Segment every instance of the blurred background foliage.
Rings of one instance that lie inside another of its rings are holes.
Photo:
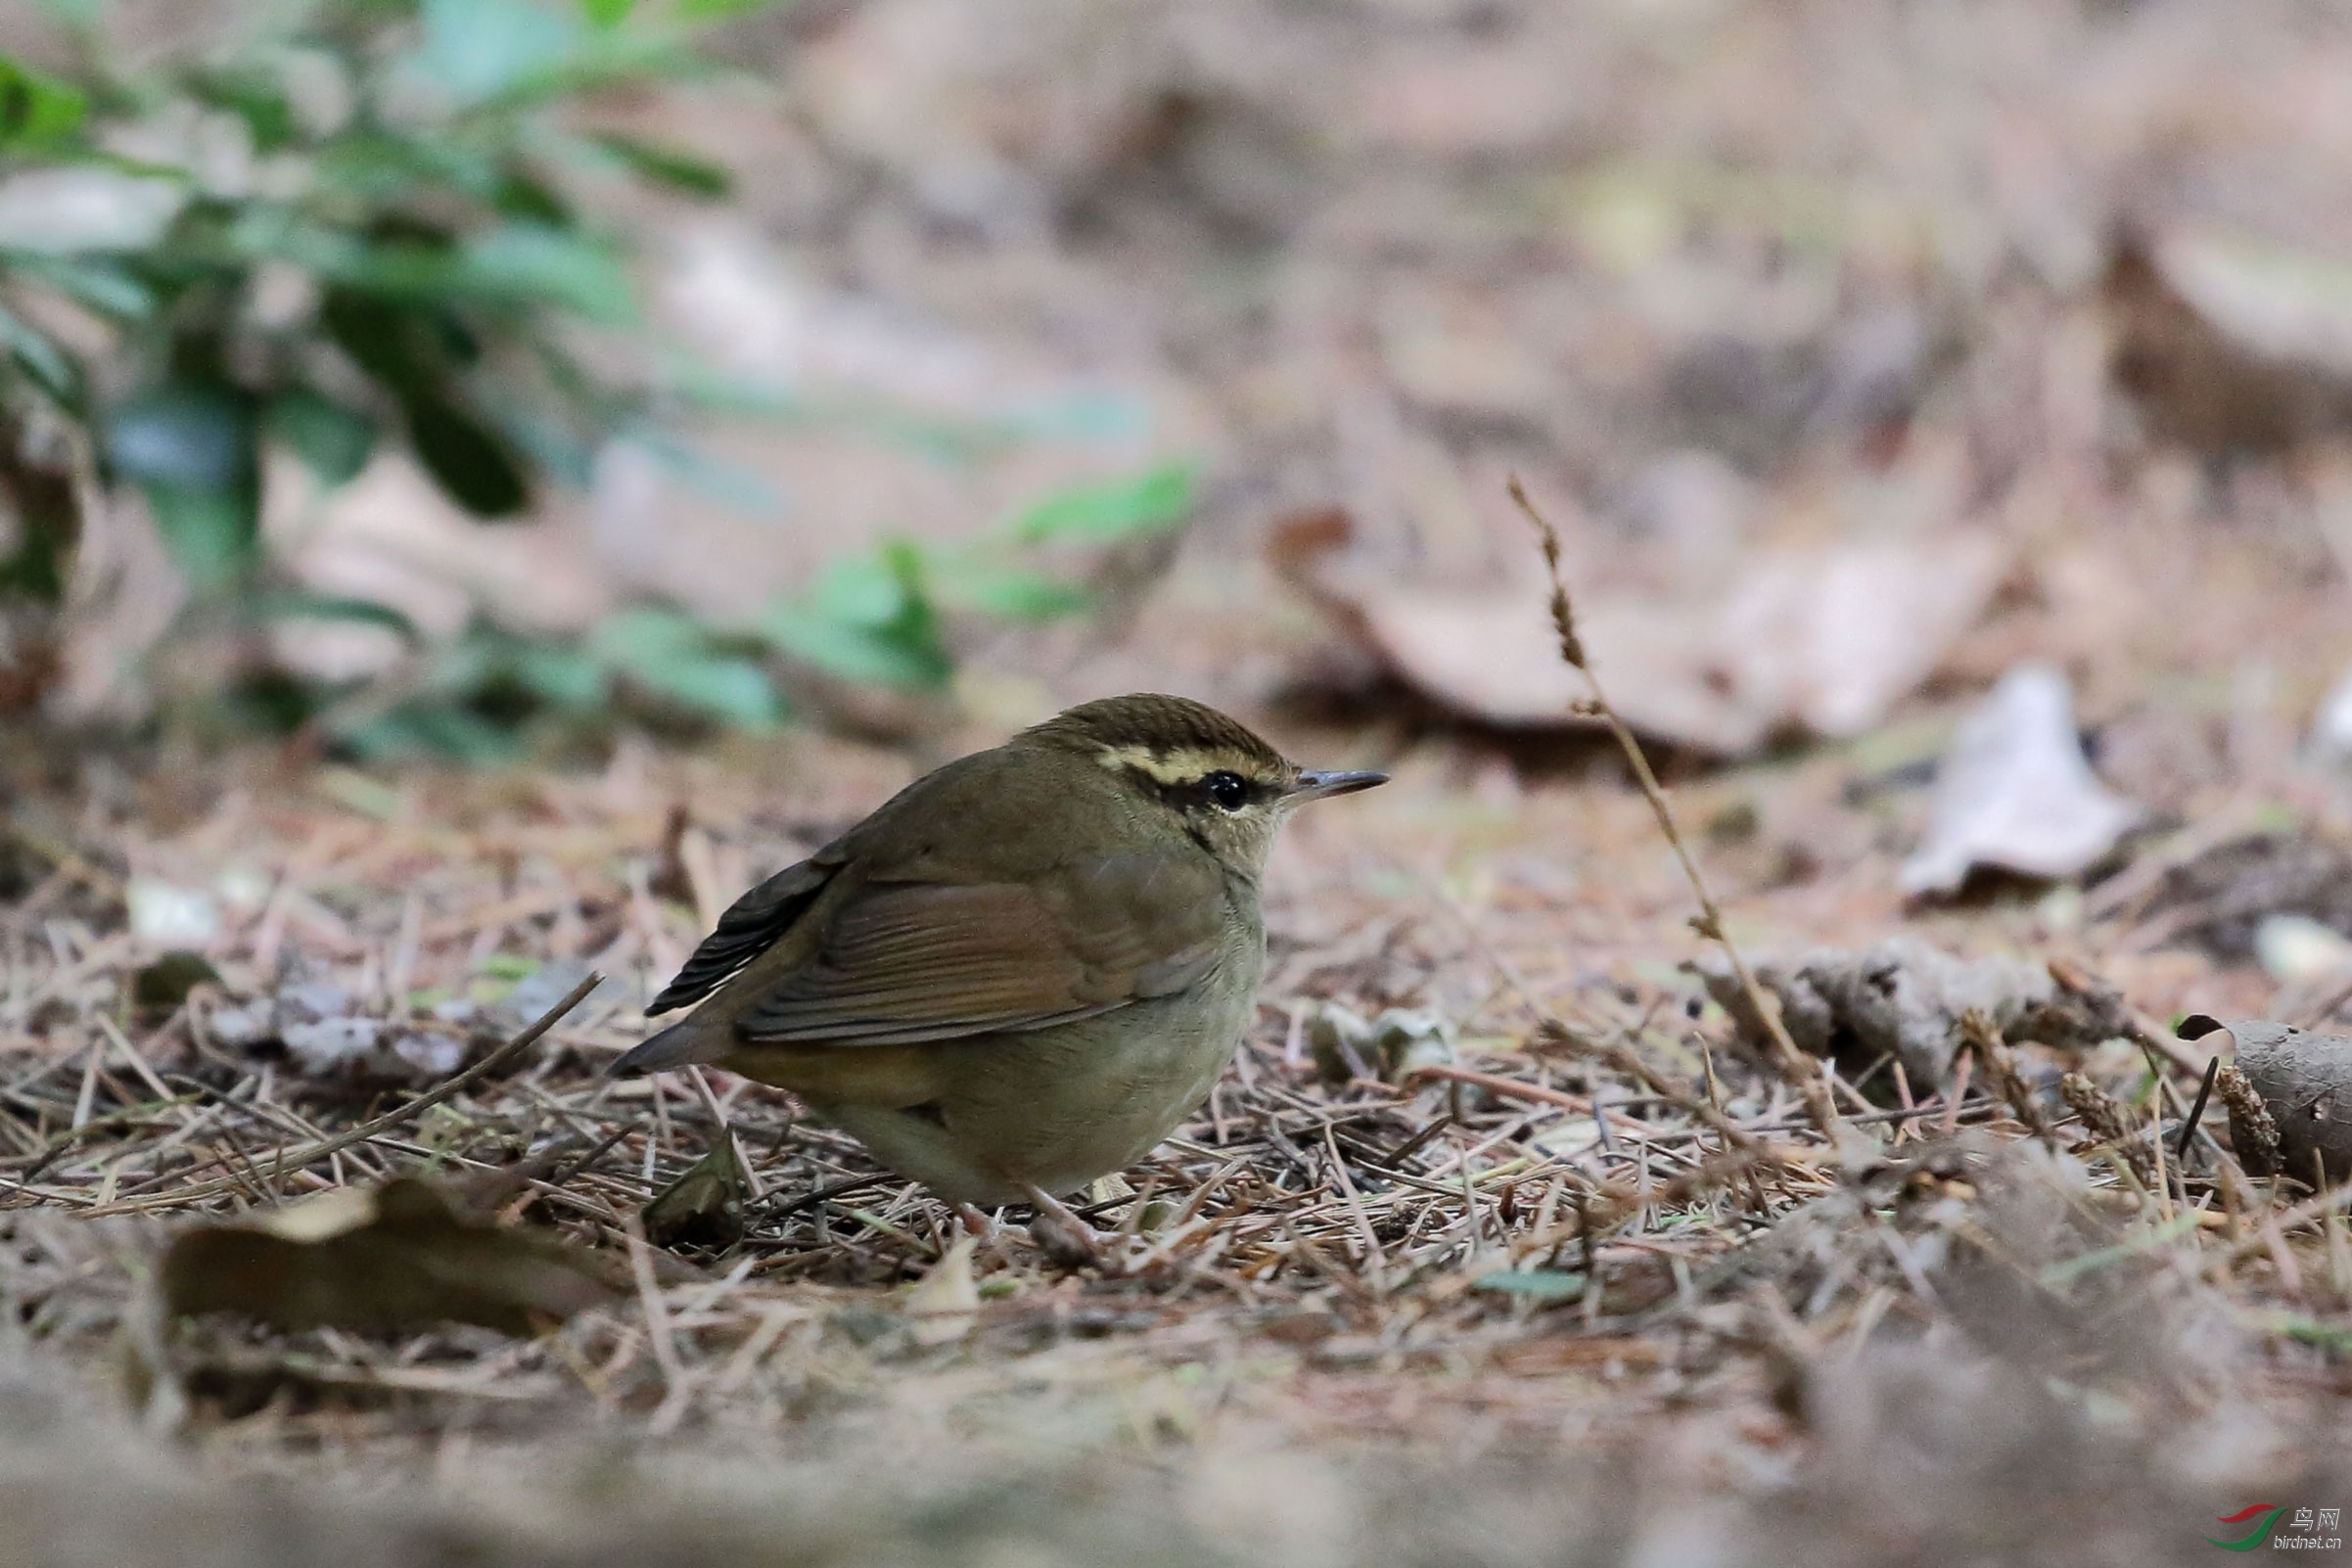
[[[899,540],[832,563],[805,594],[723,626],[662,603],[625,604],[580,637],[532,636],[484,621],[431,646],[394,605],[303,590],[283,570],[262,520],[269,462],[298,461],[320,491],[349,484],[386,442],[401,444],[447,498],[485,527],[524,515],[550,486],[584,486],[605,443],[630,438],[687,468],[698,458],[663,430],[702,406],[743,411],[744,394],[646,325],[626,235],[588,198],[616,180],[706,203],[729,197],[730,171],[695,154],[616,130],[580,128],[576,109],[605,92],[720,72],[695,35],[762,0],[322,0],[275,8],[227,51],[120,68],[101,44],[97,2],[52,5],[76,42],[71,67],[45,70],[0,56],[0,343],[7,354],[0,380],[0,712],[37,709],[56,673],[55,636],[90,510],[136,491],[188,590],[161,659],[204,638],[235,649],[194,715],[210,727],[303,732],[359,757],[423,752],[479,761],[513,754],[526,740],[603,729],[622,712],[661,722],[765,729],[785,717],[779,660],[853,682],[922,691],[951,678],[947,617],[1037,623],[1084,613],[1091,595],[1057,546],[1101,546],[1176,529],[1190,508],[1191,475],[1179,465],[1046,496],[998,528],[950,549]],[[266,631],[287,619],[379,626],[411,647],[392,675],[333,682],[282,667]]]

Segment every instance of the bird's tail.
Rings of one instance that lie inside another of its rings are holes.
[[[690,1064],[715,1061],[726,1049],[722,1032],[713,1032],[691,1016],[652,1036],[615,1061],[607,1072],[611,1078],[628,1078]]]

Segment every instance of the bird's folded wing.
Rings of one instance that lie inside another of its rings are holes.
[[[644,1011],[652,1017],[700,1000],[776,943],[807,909],[837,868],[821,855],[795,864],[755,886],[724,911],[712,934],[697,946],[684,967]]]
[[[1184,989],[1214,966],[1222,949],[1225,901],[1222,875],[1207,858],[1187,852],[1106,856],[1028,882],[874,882],[833,911],[811,961],[781,977],[738,1019],[737,1032],[747,1040],[853,1045],[905,1044],[1045,1027]]]

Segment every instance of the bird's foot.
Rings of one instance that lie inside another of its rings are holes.
[[[992,1213],[975,1205],[958,1203],[951,1206],[964,1231],[976,1239],[978,1256],[1001,1264],[1013,1263],[1013,1248],[1008,1231]]]
[[[1033,1184],[1023,1190],[1038,1212],[1029,1228],[1032,1237],[1053,1263],[1071,1268],[1105,1264],[1109,1240],[1060,1200]]]

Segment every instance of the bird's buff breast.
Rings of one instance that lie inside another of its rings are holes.
[[[758,1073],[800,1092],[815,1112],[859,1139],[883,1163],[951,1201],[988,1206],[1022,1201],[1025,1182],[1063,1195],[1136,1162],[1204,1102],[1251,1022],[1264,949],[1253,943],[1188,991],[1049,1029],[889,1051],[825,1049],[829,1063],[805,1062],[806,1071]]]

